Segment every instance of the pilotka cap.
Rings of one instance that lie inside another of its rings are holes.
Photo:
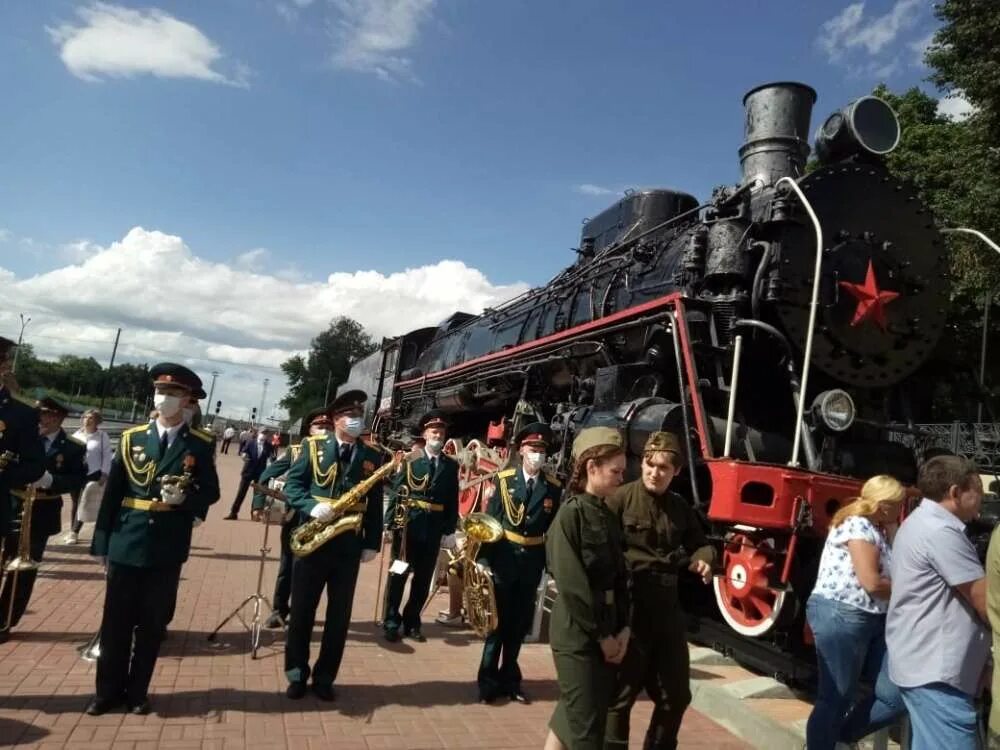
[[[579,456],[588,449],[599,446],[608,445],[621,448],[623,444],[621,435],[616,429],[608,427],[590,427],[582,430],[576,437],[573,443],[572,454],[574,458]]]
[[[673,434],[668,432],[658,431],[650,434],[646,442],[643,450],[644,454],[647,453],[665,451],[681,455],[681,447],[679,439]]]

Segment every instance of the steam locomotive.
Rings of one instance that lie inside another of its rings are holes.
[[[649,432],[669,429],[686,443],[686,470],[673,484],[702,514],[720,553],[721,568],[708,595],[691,599],[689,608],[737,633],[793,654],[809,648],[803,613],[829,520],[870,475],[886,472],[908,482],[916,478],[913,451],[889,438],[927,409],[928,382],[918,374],[944,331],[948,294],[945,247],[932,218],[911,187],[890,176],[881,159],[900,141],[900,127],[891,107],[876,97],[864,96],[826,118],[816,133],[811,170],[808,133],[816,92],[805,84],[784,82],[760,86],[746,94],[740,184],[716,188],[707,202],[674,190],[657,189],[631,193],[584,224],[575,262],[548,283],[479,316],[458,311],[438,325],[386,340],[374,355],[357,363],[343,387],[367,391],[373,432],[385,439],[404,439],[420,414],[432,407],[451,413],[453,437],[447,447],[462,465],[462,513],[484,504],[491,475],[507,461],[507,442],[524,422],[549,422],[561,446],[551,459],[559,471],[567,472],[572,438],[583,426],[612,425],[623,433],[634,477]]]

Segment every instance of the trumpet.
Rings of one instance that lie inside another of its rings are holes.
[[[291,512],[287,504],[287,496],[281,490],[269,487],[256,482],[252,482],[253,492],[258,492],[272,500],[264,508],[254,511],[253,520],[267,520],[272,523],[282,523],[289,519]]]

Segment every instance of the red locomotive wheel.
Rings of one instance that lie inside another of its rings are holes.
[[[785,593],[770,586],[775,566],[771,555],[760,548],[765,545],[773,546],[771,540],[755,540],[747,534],[737,533],[728,538],[723,550],[724,574],[715,577],[713,582],[717,603],[724,620],[738,633],[750,636],[759,636],[770,630],[776,622],[784,604]]]

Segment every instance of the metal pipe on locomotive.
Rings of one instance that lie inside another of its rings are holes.
[[[714,604],[729,627],[745,636],[767,636],[793,651],[802,645],[805,607],[829,519],[872,474],[885,472],[912,482],[916,469],[911,449],[891,440],[891,427],[919,420],[933,384],[919,373],[943,332],[947,307],[945,246],[932,218],[910,186],[895,179],[881,162],[901,137],[895,113],[877,97],[863,97],[827,118],[815,136],[816,167],[807,173],[809,123],[816,93],[801,83],[776,83],[755,88],[744,97],[746,124],[739,185],[717,188],[706,203],[673,189],[633,192],[584,225],[577,261],[545,285],[477,316],[457,312],[435,328],[420,329],[385,342],[381,350],[355,366],[345,387],[369,392],[376,433],[401,435],[430,407],[451,412],[453,449],[463,466],[463,513],[478,510],[484,498],[482,477],[506,461],[506,439],[526,420],[548,422],[562,447],[557,468],[564,469],[573,435],[585,425],[613,425],[623,432],[634,471],[649,432],[666,429],[680,435],[687,448],[687,472],[674,486],[702,511],[721,552],[722,568],[714,583]],[[736,336],[741,340],[738,393],[731,404]],[[803,461],[791,462],[799,412]],[[801,376],[805,350],[811,350],[807,380]],[[732,451],[723,450],[728,428]]]

